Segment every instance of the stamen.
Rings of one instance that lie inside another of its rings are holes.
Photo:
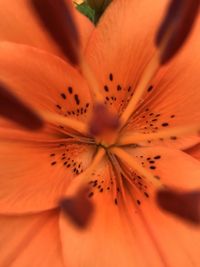
[[[142,141],[153,140],[157,140],[161,138],[181,137],[182,136],[190,134],[190,135],[194,134],[198,134],[200,130],[200,125],[186,125],[188,126],[177,127],[165,130],[162,130],[155,133],[144,134],[140,133],[136,133],[124,135],[121,136],[118,141],[118,145],[123,145],[134,144]]]
[[[141,166],[139,162],[136,160],[129,154],[122,149],[120,148],[114,147],[109,150],[122,160],[126,162],[129,165],[138,173],[143,176],[150,181],[157,187],[160,187],[161,189],[162,185],[161,182],[157,180],[153,174],[145,169],[145,168]]]
[[[0,116],[6,117],[7,118],[30,130],[37,130],[43,127],[44,121],[43,123],[42,118],[40,118],[38,114],[22,101],[17,96],[13,94],[7,86],[7,85],[0,83]]]
[[[89,187],[88,188],[88,183],[90,180],[90,176],[94,170],[96,168],[103,158],[105,154],[105,150],[103,148],[99,148],[99,149],[92,162],[88,168],[82,173],[76,177],[76,178],[70,187],[68,191],[67,189],[66,195],[70,195],[69,197],[65,197],[61,202],[60,205],[64,212],[74,224],[80,228],[85,228],[88,224],[94,209],[92,202],[91,202],[87,196]]]
[[[29,0],[30,4],[35,11],[41,22],[47,31],[46,31],[51,37],[55,42],[64,54],[68,60],[69,59],[72,64],[77,65],[79,64],[80,56],[80,39],[78,30],[74,16],[73,12],[72,1],[56,0],[58,1],[50,0]]]
[[[73,119],[67,118],[58,114],[49,112],[40,111],[39,113],[44,120],[52,123],[61,124],[70,128],[83,134],[86,134],[88,132],[86,124],[80,121]]]
[[[157,202],[161,209],[163,209],[168,212],[182,219],[197,225],[199,226],[200,224],[200,190],[188,192],[178,192],[171,190],[167,189],[169,190],[161,190],[157,192]]]
[[[164,48],[160,58],[161,64],[167,63],[179,50],[183,45],[190,33],[194,24],[194,22],[197,17],[199,13],[199,4],[200,6],[199,0],[186,0],[178,1],[174,0],[170,2],[170,3],[167,11],[156,36],[156,45],[159,46],[161,42],[162,44],[163,38],[167,40]],[[166,39],[166,31],[168,34],[168,38]]]

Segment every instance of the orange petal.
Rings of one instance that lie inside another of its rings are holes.
[[[61,245],[59,237],[58,220],[58,211],[51,211],[49,212],[44,212],[36,215],[18,216],[0,216],[0,226],[1,230],[0,241],[1,252],[0,263],[1,266],[25,267],[29,266],[31,267],[35,266],[48,267],[54,266],[59,267],[64,267],[62,260],[61,249]]]
[[[90,111],[91,101],[89,90],[86,83],[78,72],[66,62],[65,62],[58,58],[47,53],[28,46],[5,42],[0,43],[0,66],[2,70],[0,79],[10,88],[12,89],[14,93],[28,105],[32,106],[35,110],[39,109],[45,111],[55,112],[68,117],[79,119],[84,122],[87,119],[88,111]]]
[[[130,229],[129,222],[125,221],[124,222],[125,210],[119,209],[114,203],[110,192],[105,192],[94,201],[95,207],[95,212],[90,226],[84,230],[80,230],[71,225],[71,224],[62,213],[60,223],[62,249],[66,266],[98,267],[103,266],[105,267],[114,266],[118,267],[123,266],[129,267],[136,266],[151,266],[149,261],[150,257],[154,258],[154,266],[162,266],[158,256],[149,237],[144,235],[138,241],[138,227],[141,231],[140,221],[136,218]],[[141,256],[143,251],[145,251],[145,257]]]
[[[60,223],[62,247],[65,263],[68,266],[81,266],[86,267],[114,266],[118,267],[123,266],[129,267],[136,266],[149,266],[148,261],[151,256],[155,259],[155,266],[161,266],[161,261],[157,253],[152,245],[151,239],[147,236],[138,241],[138,231],[142,231],[143,229],[137,219],[132,226],[127,221],[128,216],[126,208],[123,204],[123,202],[117,202],[117,195],[120,195],[118,200],[122,200],[121,196],[116,187],[116,176],[108,162],[104,161],[94,173],[89,184],[91,187],[91,192],[87,195],[95,207],[92,219],[85,229],[81,229],[67,220],[65,213],[61,214]],[[143,250],[145,250],[145,257],[143,257]],[[133,209],[133,214],[135,214]]]
[[[114,202],[113,195],[113,190],[104,190],[100,193],[94,191],[93,200],[95,211],[92,222],[87,228],[82,231],[76,228],[62,214],[60,219],[61,239],[64,258],[66,265],[88,267],[97,266],[124,266],[128,267],[137,266],[198,266],[199,262],[199,254],[200,236],[199,229],[186,225],[161,211],[156,204],[154,199],[153,192],[147,197],[137,189],[124,181],[124,197],[119,193],[118,205]],[[154,156],[158,157],[158,151],[162,156],[160,160],[157,159],[158,167],[162,168],[162,173],[161,180],[171,185],[175,184],[181,188],[193,189],[199,182],[200,167],[198,162],[181,152],[177,151],[173,154],[172,150],[159,148],[151,149],[146,149],[133,149],[132,153],[138,156]],[[104,170],[102,175],[109,180],[114,177]],[[173,169],[169,169],[176,166],[177,172]],[[191,172],[190,176],[187,175]]]
[[[0,40],[9,41],[34,46],[55,54],[59,56],[64,57],[58,46],[54,43],[46,30],[45,30],[37,17],[35,12],[32,8],[28,0],[21,0],[14,2],[11,0],[3,0],[0,4],[0,15],[1,19],[0,26]],[[74,9],[75,17],[80,34],[83,48],[84,48],[91,33],[94,27],[90,21],[86,17],[82,15]]]
[[[93,151],[91,146],[74,144],[68,144],[61,146],[58,142],[53,144],[45,142],[37,144],[36,142],[25,142],[20,141],[16,142],[1,142],[0,149],[0,159],[1,163],[0,172],[0,186],[1,190],[0,201],[0,214],[14,214],[40,211],[59,206],[59,202],[63,197],[67,188],[73,179],[90,164]]]
[[[160,181],[164,185],[182,190],[194,190],[200,186],[200,179],[198,178],[200,174],[200,162],[193,158],[187,154],[178,150],[159,146],[152,147],[140,148],[131,149],[127,149],[127,151],[137,158],[140,163],[148,170],[152,172]]]
[[[145,133],[159,130],[182,125],[187,127],[188,124],[195,123],[199,123],[200,115],[199,103],[200,101],[200,93],[199,89],[200,83],[199,73],[200,61],[200,56],[198,43],[200,42],[199,32],[200,28],[200,20],[199,17],[195,24],[195,26],[191,35],[182,49],[172,61],[158,73],[157,77],[153,79],[148,89],[144,100],[138,108],[136,113],[133,116],[127,130],[137,130]],[[161,141],[161,143],[174,147],[185,149],[199,142],[199,136],[190,136],[186,139],[178,138],[176,140],[176,136],[172,136],[171,140]]]
[[[169,213],[165,212],[158,207],[155,201],[154,197],[151,199],[145,200],[141,200],[138,210],[138,214],[132,213],[132,218],[131,222],[137,221],[137,216],[141,218],[141,223],[143,226],[143,237],[141,234],[141,239],[145,239],[147,234],[151,238],[153,247],[158,253],[162,261],[162,265],[156,265],[153,256],[148,262],[149,266],[182,266],[186,267],[199,265],[199,254],[200,236],[199,227],[194,227],[190,224],[187,224],[181,220],[177,219]],[[132,199],[137,200],[137,194],[134,195],[134,191],[132,191]],[[132,210],[131,205],[128,202],[130,214]]]
[[[0,124],[0,134],[2,142],[0,148],[1,165],[0,170],[0,181],[1,185],[0,208],[1,212],[10,213],[16,213],[48,209],[57,206],[59,201],[71,179],[77,175],[80,171],[86,167],[85,163],[89,160],[89,165],[93,151],[90,150],[91,146],[83,146],[80,144],[75,144],[71,142],[72,138],[69,139],[69,130],[65,129],[60,129],[59,125],[47,125],[44,131],[37,133],[27,132],[5,120],[1,119]],[[54,112],[82,120],[87,120],[87,113],[90,109],[89,105],[90,95],[84,81],[80,76],[77,71],[58,58],[49,54],[27,46],[8,43],[1,43],[0,50],[1,80],[11,88],[13,92],[29,106],[38,109]]]
[[[108,107],[112,108],[120,114],[134,90],[144,68],[149,61],[155,51],[154,38],[159,24],[165,8],[168,1],[155,0],[152,6],[152,0],[138,1],[134,0],[130,1],[118,0],[114,0],[109,6],[100,20],[95,30],[92,35],[87,48],[86,55],[90,64],[94,71],[104,94],[105,102]]]

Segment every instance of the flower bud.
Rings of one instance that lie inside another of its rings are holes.
[[[94,9],[96,15],[97,13],[99,18],[103,13],[107,7],[111,2],[113,0],[87,0],[88,5],[93,9]]]

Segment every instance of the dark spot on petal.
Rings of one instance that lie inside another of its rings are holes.
[[[109,90],[108,86],[106,85],[105,84],[104,89],[107,93]]]
[[[75,94],[74,97],[76,104],[79,105],[80,103],[80,102],[79,98],[77,94]]]
[[[66,99],[66,95],[63,93],[60,94],[63,99]]]
[[[68,87],[68,91],[71,95],[73,92],[73,88],[72,87]]]
[[[153,170],[156,169],[156,168],[157,167],[153,166],[148,167]]]
[[[117,85],[117,89],[119,92],[122,88],[120,85]]]
[[[161,156],[159,155],[158,155],[153,158],[157,160],[161,158]]]
[[[178,138],[175,136],[171,136],[170,139],[172,140],[176,140]]]
[[[147,90],[148,92],[152,91],[153,87],[152,85],[150,86],[149,86]]]
[[[161,126],[166,127],[170,125],[166,122],[161,124],[163,125]]]
[[[140,205],[141,203],[141,201],[139,200],[137,200],[137,204]]]
[[[59,109],[61,109],[61,106],[57,104],[56,107]]]

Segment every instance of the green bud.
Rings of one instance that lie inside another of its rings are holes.
[[[102,11],[102,9],[105,9],[112,0],[87,0],[87,2],[91,7],[92,8],[96,11]]]
[[[86,1],[89,6],[95,11],[95,22],[97,23],[99,19],[107,7],[111,2],[113,0],[88,0]]]

